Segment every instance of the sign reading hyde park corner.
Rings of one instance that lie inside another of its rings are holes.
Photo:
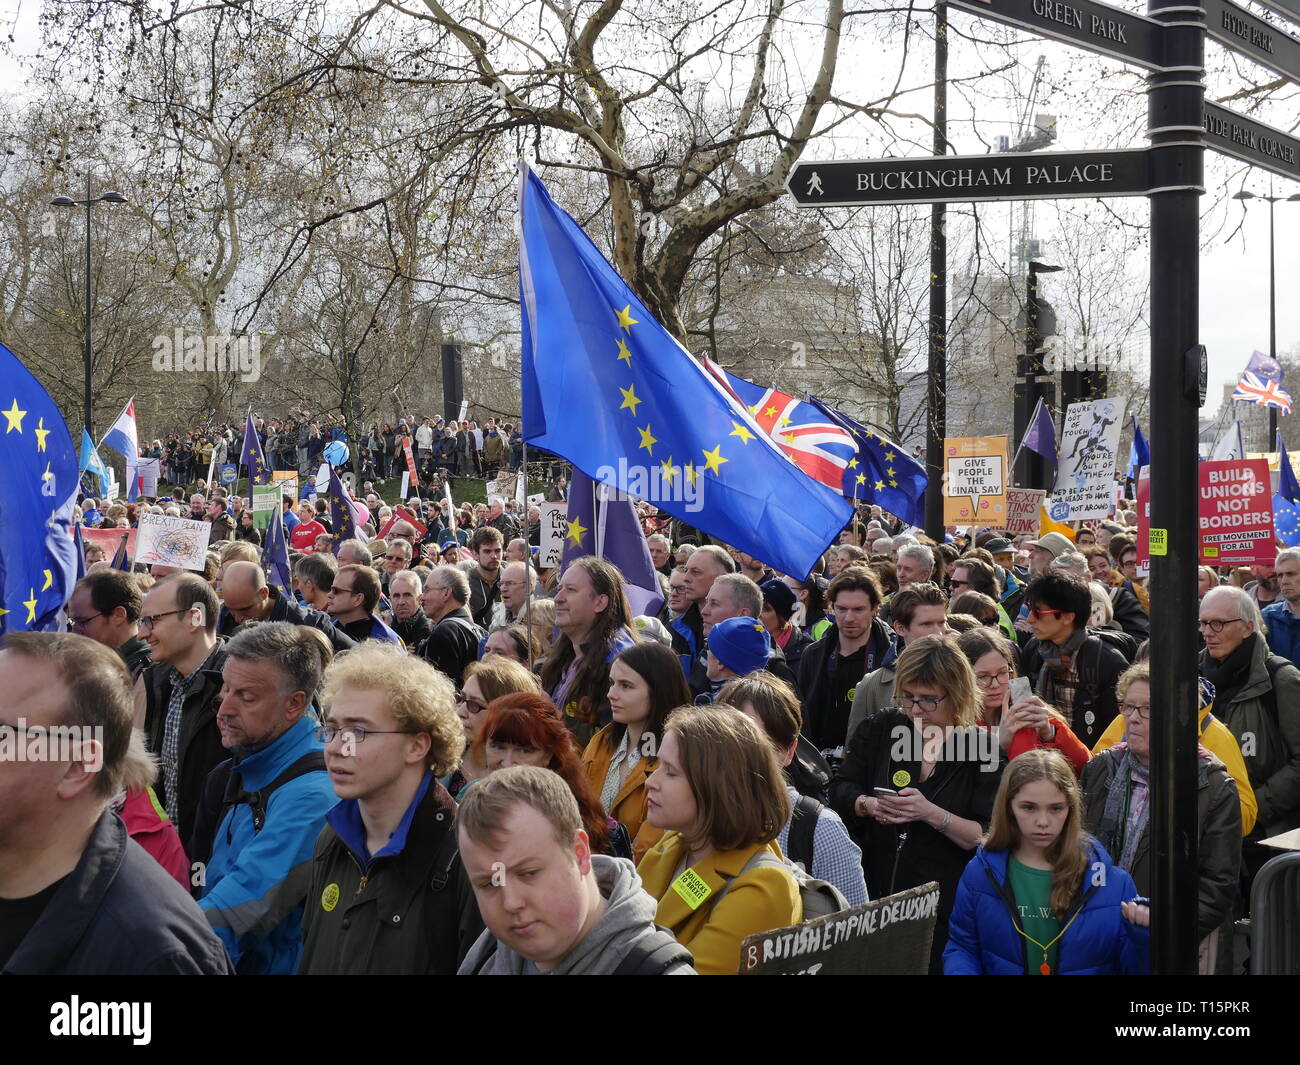
[[[786,187],[801,207],[852,206],[866,204],[901,204],[1148,195],[1152,190],[1149,156],[1145,149],[1059,153],[1004,153],[975,156],[946,156],[834,162],[802,162],[793,167]]]
[[[1261,123],[1243,117],[1207,101],[1203,105],[1203,116],[1208,146],[1246,162],[1300,182],[1300,139]]]
[[[1159,22],[1152,19],[1091,0],[948,0],[952,5],[974,14],[1008,24],[1153,70],[1164,69]]]

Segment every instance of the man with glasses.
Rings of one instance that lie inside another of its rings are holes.
[[[246,561],[234,561],[226,564],[222,582],[221,595],[224,602],[218,632],[230,636],[239,624],[248,621],[283,621],[317,628],[327,637],[336,653],[350,649],[357,642],[333,622],[329,615],[284,598],[277,589],[268,584],[265,573],[259,564]]]
[[[380,579],[371,567],[348,565],[339,569],[335,576],[328,598],[328,611],[335,625],[357,643],[370,640],[393,643],[404,648],[401,638],[374,612],[381,598]]]
[[[1246,840],[1243,861],[1249,876],[1271,855],[1258,845],[1258,840],[1300,827],[1300,670],[1280,656],[1271,653],[1260,633],[1260,616],[1254,599],[1243,590],[1229,585],[1211,589],[1200,602],[1199,627],[1206,646],[1200,657],[1200,674],[1215,686],[1214,713],[1237,738],[1258,806],[1256,828]]]
[[[862,677],[853,690],[844,741],[847,745],[863,721],[879,713],[883,708],[894,705],[895,667],[898,656],[908,643],[932,634],[945,634],[950,631],[947,626],[947,602],[941,589],[932,583],[915,583],[895,594],[892,625],[895,638],[884,654],[879,666]]]
[[[155,785],[156,793],[185,844],[190,840],[205,781],[210,771],[227,757],[216,722],[222,671],[225,661],[224,641],[216,632],[219,602],[213,589],[195,573],[180,573],[159,581],[143,597],[138,631],[151,650],[152,664],[141,673],[136,685],[136,726],[143,728],[149,750],[158,758],[161,772]]]
[[[440,565],[432,570],[426,579],[421,604],[433,627],[423,649],[423,658],[450,679],[455,686],[460,684],[466,667],[477,658],[480,641],[486,638],[485,631],[475,624],[466,606],[470,595],[469,581],[463,570],[454,565]]]
[[[150,646],[138,635],[143,596],[133,575],[122,571],[109,569],[92,572],[76,583],[68,605],[68,617],[72,629],[116,651],[126,665],[134,680],[151,663]]]
[[[326,767],[339,802],[327,813],[327,824],[317,840],[304,921],[304,951],[298,972],[309,974],[453,974],[483,928],[474,895],[460,862],[454,829],[456,804],[438,779],[455,770],[465,745],[465,733],[455,712],[453,684],[424,661],[372,642],[333,662],[325,674],[322,696],[326,723],[316,734],[325,744]]]
[[[390,538],[382,558],[382,566],[380,576],[382,590],[386,595],[389,591],[389,581],[393,575],[400,571],[409,569],[413,555],[413,547],[410,542],[399,538]]]
[[[521,561],[508,563],[503,569],[499,584],[501,601],[494,605],[488,629],[492,632],[518,622],[524,612],[530,593],[536,585],[536,573],[525,563]]]
[[[201,823],[212,836],[197,834],[190,847],[191,858],[202,862],[207,837],[211,839],[211,854],[204,871],[204,890],[198,902],[241,974],[294,973],[300,957],[303,908],[310,882],[313,846],[335,797],[324,768],[323,744],[316,736],[318,723],[309,712],[330,654],[318,634],[286,622],[264,622],[248,626],[227,643],[217,722],[229,761],[212,774],[204,790]]]
[[[1086,629],[1092,608],[1092,596],[1086,583],[1069,573],[1049,573],[1030,582],[1025,594],[1028,622],[1033,635],[1022,652],[1021,672],[1033,681],[1035,694],[1065,717],[1075,735],[1091,749],[1117,714],[1115,685],[1129,664],[1121,652]]]

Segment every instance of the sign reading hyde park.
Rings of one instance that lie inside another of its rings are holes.
[[[1162,69],[1162,53],[1159,23],[1152,19],[1091,0],[949,0],[953,5],[971,13],[1025,29],[1153,70]]]
[[[994,155],[925,157],[835,162],[801,162],[793,168],[786,187],[801,207],[817,207],[866,204],[897,204],[1145,195],[1152,189],[1147,150],[1133,150],[1060,153],[1002,153]]]

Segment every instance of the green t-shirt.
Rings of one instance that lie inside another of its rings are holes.
[[[1029,867],[1009,856],[1008,876],[1017,907],[1021,926],[1026,933],[1043,945],[1052,942],[1061,931],[1061,926],[1051,909],[1052,872]],[[1027,975],[1042,975],[1043,951],[1027,940]],[[1054,973],[1056,969],[1057,943],[1048,948],[1047,963]]]

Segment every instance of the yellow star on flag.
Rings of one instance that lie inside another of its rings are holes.
[[[895,457],[895,452],[891,451],[886,451],[884,458],[887,463],[889,463],[893,461]]]
[[[784,427],[790,425],[791,421],[789,417],[782,417],[779,421],[779,426]]]
[[[630,303],[617,313],[619,326],[623,328],[630,333],[630,328],[632,325],[639,324],[637,320],[633,319],[630,314]]]
[[[651,435],[651,425],[648,423],[646,427],[638,429],[641,439],[638,449],[644,448],[653,456],[653,445],[659,441]]]
[[[695,485],[697,482],[699,477],[699,473],[696,469],[693,463],[688,463],[684,469],[687,478],[691,485]]]
[[[884,486],[884,482],[879,480],[875,482],[875,490],[879,491],[883,490]]]
[[[739,437],[746,445],[750,440],[755,438],[753,433],[746,427],[740,423],[733,420],[734,429],[729,435]]]
[[[720,471],[720,465],[729,461],[720,455],[720,449],[721,445],[719,443],[712,451],[704,450],[703,453],[705,460],[705,469],[717,475]]]
[[[4,608],[0,608],[0,616],[4,616],[10,612],[9,610]]]
[[[864,474],[858,474],[856,478],[856,484],[864,485],[866,482],[866,478]]]
[[[782,434],[787,443],[791,443],[795,442],[796,438],[796,434],[790,433]]]
[[[52,571],[48,569],[43,571],[45,580],[42,588],[42,592],[49,589],[52,585]]]
[[[37,602],[36,594],[33,588],[29,588],[29,594],[30,598],[22,603],[28,610],[28,614],[26,620],[29,624],[35,622],[35,609]]]
[[[898,487],[898,481],[891,479],[888,484],[892,487]]]
[[[52,430],[43,429],[43,417],[38,421],[38,426],[34,431],[37,438],[37,448],[38,452],[42,452],[46,451],[46,438]]]
[[[760,405],[756,404],[748,407],[751,414],[757,414]]]
[[[581,524],[580,517],[576,517],[568,522],[568,528],[566,534],[566,539],[570,541],[575,547],[581,547],[583,539],[589,529]]]
[[[619,390],[623,397],[623,401],[619,409],[630,409],[634,417],[636,412],[636,406],[643,401],[635,396],[634,384],[626,389],[619,387]]]
[[[764,411],[764,416],[770,417],[774,417],[777,413],[777,408],[771,406]]]
[[[617,338],[617,342],[619,350],[618,359],[626,362],[630,365],[632,354],[622,338]]]
[[[672,463],[672,458],[670,455],[667,460],[661,462],[661,468],[663,471],[663,480],[665,484],[671,485],[672,479],[678,472]]]
[[[887,470],[887,476],[891,477],[895,476],[895,471],[891,466]]]
[[[850,469],[854,469],[858,468],[858,462],[855,456],[849,461],[848,466]]]
[[[53,480],[54,476],[51,470],[51,463],[47,461],[47,466],[41,476],[43,481],[48,481]]]
[[[22,419],[28,412],[19,408],[15,397],[10,410],[0,412],[5,416],[8,421],[6,432],[6,436],[11,430],[17,429],[21,434],[22,430]]]

